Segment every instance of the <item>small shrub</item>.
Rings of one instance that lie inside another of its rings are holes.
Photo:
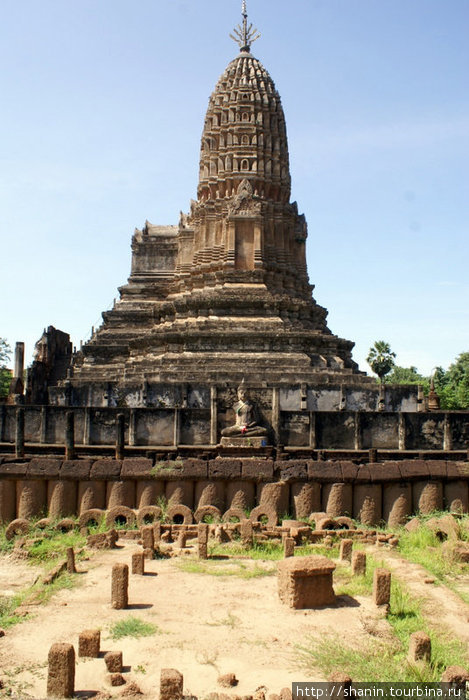
[[[124,637],[134,637],[134,638],[150,636],[156,634],[161,634],[161,630],[154,624],[145,622],[138,618],[134,617],[129,617],[114,624],[110,629],[110,635],[113,640],[120,639]]]

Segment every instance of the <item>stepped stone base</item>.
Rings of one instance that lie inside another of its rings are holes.
[[[269,445],[267,437],[222,437],[220,443],[222,447],[244,447],[247,449],[252,450],[252,448],[259,448],[264,447]]]

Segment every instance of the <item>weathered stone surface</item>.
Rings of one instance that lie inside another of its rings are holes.
[[[284,462],[280,461],[275,462],[275,469],[278,474],[280,479],[285,482],[302,480],[306,480],[308,475],[306,461],[294,460]]]
[[[390,601],[391,585],[391,572],[386,569],[378,568],[374,570],[373,585],[373,601],[377,606],[388,605]]]
[[[13,480],[5,479],[0,479],[0,523],[7,523],[14,519],[16,514],[16,485]]]
[[[11,462],[3,461],[0,467],[0,476],[2,479],[7,478],[22,478],[26,476],[28,469],[28,462],[24,461],[15,461]]]
[[[193,522],[193,516],[192,511],[188,507],[181,504],[176,504],[169,507],[167,513],[167,520],[176,524],[180,524],[189,525]]]
[[[289,487],[287,483],[280,481],[276,482],[270,483],[262,483],[258,485],[257,492],[259,506],[262,507],[272,508],[279,517],[289,512]]]
[[[438,511],[443,509],[443,487],[441,482],[431,481],[418,481],[412,485],[413,503],[414,511],[418,511],[422,514],[426,515],[438,510]]]
[[[342,471],[339,463],[330,462],[324,461],[320,462],[308,461],[307,464],[308,477],[309,479],[327,483],[327,482],[332,483],[341,481],[342,477]]]
[[[49,480],[47,484],[47,509],[50,518],[58,518],[69,515],[75,515],[77,511],[77,485],[75,481]]]
[[[383,519],[387,521],[389,527],[392,528],[405,524],[407,518],[412,512],[412,490],[410,484],[394,484],[384,484],[383,491]]]
[[[295,543],[295,539],[292,537],[285,537],[284,542],[284,557],[286,558],[293,557],[294,555]]]
[[[106,496],[106,506],[109,510],[118,506],[125,506],[129,508],[134,508],[136,497],[135,498],[136,490],[135,482],[130,480],[126,480],[124,481],[110,481],[107,483]]]
[[[430,477],[436,479],[446,479],[447,475],[447,465],[446,461],[442,460],[427,460],[426,463],[429,473]]]
[[[28,477],[36,477],[51,478],[58,477],[62,463],[62,460],[55,459],[33,458],[29,464],[27,472]]]
[[[93,460],[81,459],[75,460],[64,460],[60,469],[60,479],[68,479],[80,481],[87,480],[90,478],[91,469],[94,462]]]
[[[142,545],[144,549],[154,549],[155,545],[155,531],[154,526],[150,525],[146,525],[141,528]]]
[[[243,546],[248,548],[252,547],[253,541],[253,526],[252,521],[248,519],[243,519],[245,520],[241,520],[240,529],[241,542]]]
[[[178,670],[163,668],[160,675],[160,700],[182,700],[183,696],[183,675]]]
[[[322,500],[323,510],[331,517],[343,516],[352,514],[352,485],[344,483],[326,483],[322,490]]]
[[[358,470],[355,480],[357,482],[371,482],[371,471],[369,466],[367,465],[361,465]]]
[[[277,525],[278,519],[278,514],[275,508],[269,505],[264,505],[266,506],[259,505],[251,511],[249,519],[253,522],[265,522],[269,527],[273,527]]]
[[[112,566],[112,572],[111,606],[115,609],[125,609],[128,605],[128,587],[129,569],[127,565],[118,563]]]
[[[122,467],[120,473],[120,479],[148,479],[153,466],[153,461],[146,458],[125,458],[122,463]]]
[[[401,479],[407,481],[414,479],[419,479],[424,478],[429,476],[429,470],[428,466],[424,460],[404,460],[398,464],[401,475]]]
[[[99,656],[100,648],[100,630],[85,630],[79,634],[78,657],[85,657],[96,658]]]
[[[125,679],[121,673],[111,673],[109,677],[109,682],[112,687],[118,687],[124,685],[126,683]]]
[[[209,478],[239,479],[241,476],[241,461],[239,460],[220,458],[208,462],[208,474]]]
[[[352,574],[355,575],[364,575],[366,572],[366,552],[356,550],[352,552],[351,562]]]
[[[460,541],[456,541],[452,540],[454,541],[445,542],[442,549],[444,557],[452,561],[465,563],[469,563],[469,542]]]
[[[139,575],[144,575],[145,571],[144,570],[144,552],[136,552],[132,554],[131,565],[132,574]]]
[[[447,461],[447,475],[449,479],[469,479],[469,462],[459,462]]]
[[[234,508],[244,510],[249,510],[253,508],[255,500],[255,484],[250,481],[231,481],[226,484],[226,507],[230,509]]]
[[[353,490],[353,517],[365,525],[375,525],[380,522],[382,515],[381,503],[382,501],[382,488],[381,484],[367,484],[355,483]]]
[[[235,674],[233,673],[228,673],[222,675],[218,677],[217,682],[220,685],[227,688],[236,686],[238,683],[238,681]]]
[[[104,659],[108,672],[113,673],[121,673],[123,665],[123,656],[122,651],[109,651],[104,655]]]
[[[339,560],[346,561],[350,562],[352,557],[353,540],[349,539],[344,539],[340,541],[339,556]]]
[[[407,660],[410,664],[421,663],[430,663],[431,659],[431,639],[424,631],[418,631],[411,634],[409,640],[409,648]]]
[[[430,518],[426,523],[426,526],[434,532],[440,540],[451,539],[458,540],[461,533],[459,523],[452,515],[444,515],[446,516]]]
[[[224,483],[217,481],[197,481],[195,485],[195,495],[194,502],[198,508],[205,506],[214,506],[221,510],[224,510],[225,503],[224,494]]]
[[[340,461],[340,465],[342,472],[342,478],[344,482],[354,482],[357,477],[359,469],[358,465],[357,465],[350,461]]]
[[[401,472],[399,468],[399,464],[396,462],[388,461],[384,463],[368,464],[368,466],[372,483],[383,482],[401,481]]]
[[[292,483],[290,489],[292,505],[292,511],[296,518],[309,518],[311,513],[319,511],[321,507],[321,487],[319,483],[315,482],[302,483]]]
[[[104,459],[99,459],[93,463],[90,474],[90,478],[93,480],[119,480],[122,466],[122,462],[118,460]]]
[[[193,508],[194,502],[194,484],[190,481],[171,481],[166,484],[166,491],[165,491],[167,503],[171,506],[176,505],[183,505],[189,508]]]
[[[208,466],[207,461],[199,459],[185,459],[183,463],[183,473],[184,477],[189,478],[206,478],[208,474]]]
[[[99,509],[104,510],[106,506],[106,481],[93,481],[79,481],[78,486],[78,494],[77,499],[78,503],[77,508],[80,515],[84,512],[93,509]]]
[[[12,539],[19,534],[27,534],[29,530],[30,526],[30,520],[23,518],[17,518],[10,522],[5,531],[5,537],[8,541]]]
[[[140,509],[151,506],[157,503],[160,498],[164,497],[165,491],[165,487],[164,482],[160,481],[152,480],[151,481],[138,479],[136,483],[136,508]]]
[[[245,479],[264,480],[264,479],[268,480],[273,478],[274,468],[274,464],[272,460],[248,459],[241,460],[242,466],[242,478]]]
[[[445,508],[451,512],[458,513],[467,513],[469,510],[469,483],[461,480],[459,481],[452,481],[444,484],[444,500]]]
[[[465,688],[465,684],[469,682],[469,671],[461,666],[451,666],[447,667],[442,676],[441,681],[452,685],[461,688],[463,691]]]
[[[280,599],[292,608],[299,609],[320,607],[333,604],[335,600],[335,595],[332,586],[332,574],[335,568],[335,564],[325,557],[316,556],[308,557],[295,557],[284,559],[278,563],[278,590]]]
[[[74,696],[75,671],[75,652],[72,644],[64,643],[57,643],[52,645],[49,651],[48,660],[47,696],[54,698],[70,698]]]
[[[34,480],[18,480],[16,483],[16,512],[18,518],[33,518],[39,516],[45,510],[47,501],[46,492],[47,482],[44,480]]]

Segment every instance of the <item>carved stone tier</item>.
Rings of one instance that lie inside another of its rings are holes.
[[[242,51],[221,76],[210,99],[201,140],[200,171],[197,202],[192,200],[189,213],[180,215],[179,226],[156,226],[148,223],[132,237],[132,272],[112,310],[103,313],[103,325],[74,357],[72,382],[79,396],[97,396],[92,386],[110,385],[143,394],[148,383],[159,384],[236,385],[244,377],[249,384],[277,387],[369,384],[374,382],[359,372],[351,354],[353,343],[333,335],[326,325],[327,311],[313,299],[307,272],[305,250],[308,227],[295,202],[290,202],[291,181],[285,120],[280,97],[269,74],[249,50],[249,42],[243,42]]]

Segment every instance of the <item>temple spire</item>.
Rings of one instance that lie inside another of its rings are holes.
[[[255,41],[262,35],[253,27],[252,23],[248,25],[247,5],[246,0],[242,0],[242,12],[243,20],[242,25],[240,24],[233,30],[234,34],[230,34],[230,37],[240,46],[240,50],[249,52],[252,44]]]

